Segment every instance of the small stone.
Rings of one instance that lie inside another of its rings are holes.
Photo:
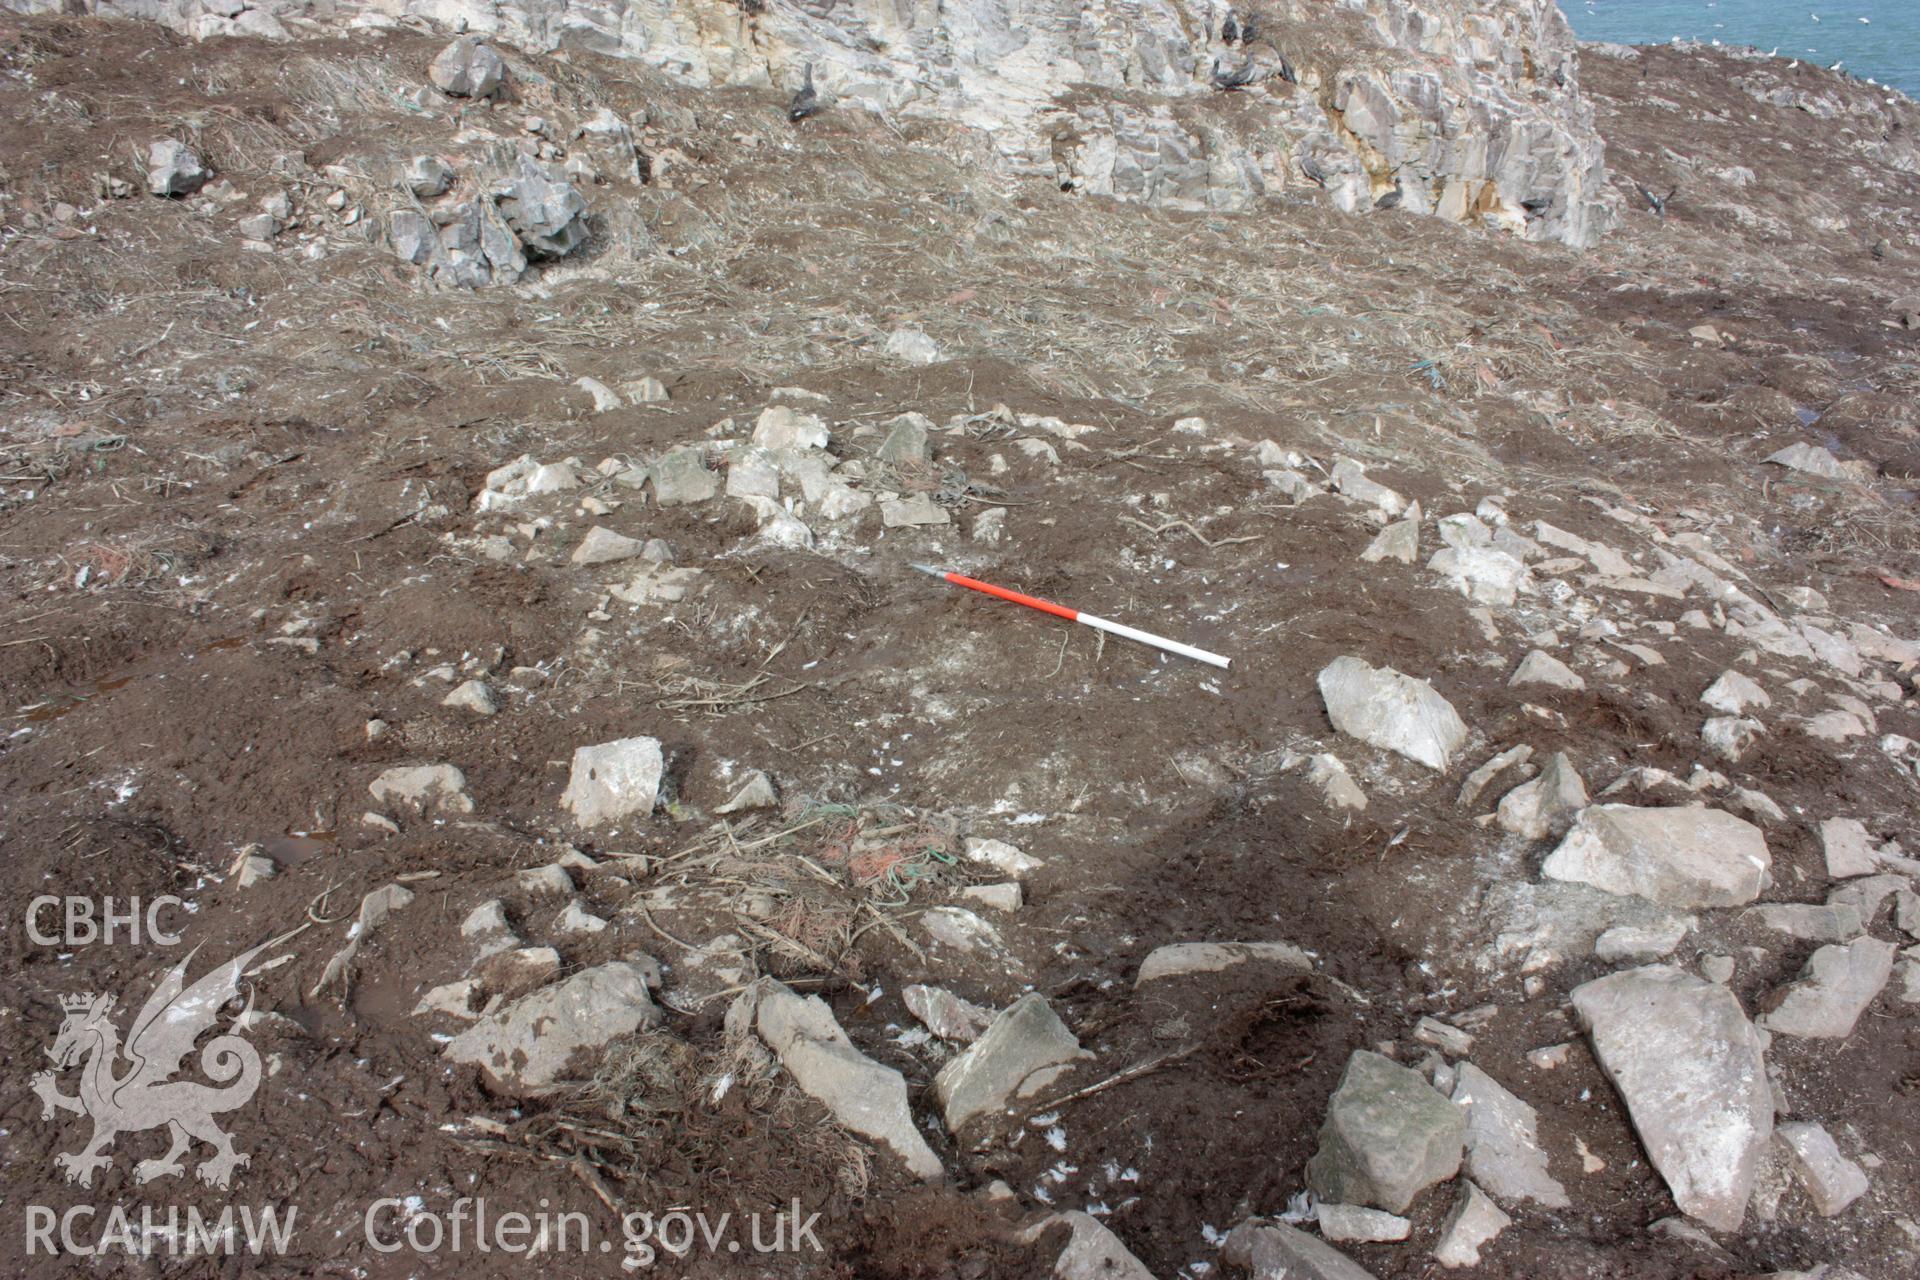
[[[1668,957],[1698,924],[1696,917],[1670,917],[1658,924],[1645,926],[1622,925],[1607,929],[1598,936],[1595,943],[1595,955],[1604,961],[1646,964]]]
[[[1044,864],[1041,860],[1025,853],[1011,845],[997,839],[968,838],[963,843],[964,856],[970,861],[987,866],[1018,879],[1025,879],[1031,872],[1039,870]]]
[[[903,498],[884,500],[880,504],[883,524],[888,528],[942,525],[950,523],[950,517],[946,509],[938,504],[931,494],[922,493]]]
[[[485,682],[476,679],[466,681],[447,694],[441,701],[442,706],[468,711],[482,717],[494,715],[499,709],[494,693]]]
[[[660,403],[669,401],[671,397],[668,389],[658,377],[648,376],[623,383],[621,389],[630,404]]]
[[[401,184],[415,197],[423,200],[436,198],[444,194],[451,188],[454,178],[453,170],[437,157],[426,155],[416,155],[409,160],[402,171]]]
[[[1312,960],[1304,951],[1289,944],[1273,942],[1190,942],[1159,946],[1145,959],[1135,980],[1136,986],[1161,979],[1221,971],[1246,963],[1272,964],[1287,972],[1303,974],[1313,972]]]
[[[1519,687],[1532,684],[1551,686],[1574,691],[1582,691],[1586,688],[1585,679],[1560,660],[1536,648],[1527,654],[1508,682],[1510,687]]]
[[[1481,604],[1500,606],[1513,606],[1520,591],[1530,589],[1531,573],[1522,562],[1503,552],[1487,547],[1459,547],[1447,546],[1436,552],[1428,564],[1429,569],[1448,578],[1461,594]]]
[[[962,898],[1002,912],[1015,912],[1021,908],[1024,900],[1021,885],[1015,881],[1006,883],[970,886],[961,891]]]
[[[1843,1039],[1851,1035],[1859,1017],[1885,987],[1891,975],[1896,948],[1890,943],[1869,937],[1860,938],[1847,945],[1825,945],[1815,951],[1797,980],[1779,989],[1769,1001],[1774,1007],[1758,1019],[1759,1025],[1773,1032],[1808,1038]]]
[[[1409,564],[1414,563],[1418,555],[1419,527],[1416,521],[1404,520],[1389,524],[1375,536],[1361,555],[1363,562],[1376,563],[1390,559]]]
[[[368,742],[375,742],[381,740],[389,731],[391,727],[388,722],[382,719],[375,718],[368,721],[365,726],[365,734]]]
[[[1758,720],[1729,716],[1709,717],[1703,724],[1701,735],[1703,745],[1719,759],[1737,763],[1752,747],[1757,739],[1765,734],[1764,726]]]
[[[237,888],[248,889],[278,875],[278,867],[274,860],[262,854],[254,853],[240,859],[236,878]]]
[[[1368,478],[1363,467],[1352,459],[1337,458],[1329,474],[1335,488],[1346,497],[1374,507],[1390,516],[1398,516],[1407,510],[1408,502],[1401,494]]]
[[[1488,784],[1507,769],[1525,765],[1531,758],[1534,749],[1529,745],[1521,744],[1502,751],[1471,772],[1463,784],[1457,800],[1459,806],[1465,808],[1473,806]]]
[[[605,825],[632,816],[645,816],[653,813],[664,771],[664,754],[658,738],[634,737],[576,749],[573,755],[569,782],[560,804],[572,814],[576,823],[585,829]]]
[[[916,984],[903,987],[902,998],[908,1009],[938,1038],[958,1043],[972,1043],[990,1024],[995,1016],[993,1011],[972,1003],[942,988]]]
[[[884,353],[912,365],[929,365],[943,360],[944,354],[936,341],[923,331],[912,327],[900,327],[892,331],[884,345]]]
[[[212,176],[212,171],[206,167],[194,149],[174,139],[160,139],[150,144],[148,158],[147,187],[152,195],[167,197],[190,195],[200,190]]]
[[[1385,1243],[1408,1239],[1412,1225],[1409,1219],[1381,1211],[1360,1206],[1335,1204],[1320,1204],[1315,1207],[1316,1221],[1322,1238],[1331,1242]]]
[[[590,529],[570,557],[570,564],[583,566],[617,562],[638,557],[643,554],[646,544],[638,540],[596,525]]]
[[[826,425],[819,417],[796,411],[785,405],[775,405],[767,408],[759,415],[752,436],[752,444],[769,450],[792,449],[824,449],[829,443],[830,435]]]
[[[707,468],[699,449],[683,448],[670,451],[652,464],[647,473],[654,487],[656,501],[663,507],[692,504],[712,499],[720,492],[720,478]]]
[[[1465,1057],[1471,1050],[1474,1038],[1471,1034],[1429,1016],[1422,1016],[1418,1021],[1412,1034],[1417,1042],[1434,1047],[1453,1057]]]
[[[1573,1047],[1569,1042],[1555,1045],[1546,1046],[1529,1051],[1526,1057],[1530,1065],[1540,1070],[1554,1070],[1565,1065],[1569,1058]]]
[[[998,544],[1004,536],[1006,512],[1004,508],[995,507],[983,511],[974,518],[970,537],[974,542],[991,545]]]
[[[884,463],[913,470],[926,468],[931,464],[932,458],[928,429],[931,424],[922,414],[908,413],[894,419],[888,434],[876,453],[878,460]]]
[[[1702,976],[1712,982],[1723,985],[1731,981],[1735,971],[1735,963],[1732,957],[1721,954],[1710,954],[1701,957],[1699,964]]]
[[[553,927],[555,933],[562,936],[577,935],[588,935],[601,932],[610,927],[606,920],[588,911],[579,900],[571,901],[555,920]]]
[[[1755,682],[1737,671],[1727,670],[1701,694],[1701,701],[1708,707],[1730,716],[1740,716],[1751,708],[1765,708],[1771,706],[1772,698]]]
[[[1354,781],[1343,763],[1334,754],[1320,753],[1310,758],[1308,770],[1309,780],[1320,787],[1328,802],[1339,809],[1364,810],[1369,802],[1366,794]]]
[[[623,407],[623,400],[614,390],[599,380],[588,376],[583,376],[576,379],[573,385],[590,396],[594,412],[601,413],[612,411]]]
[[[573,468],[564,462],[536,466],[526,477],[523,491],[530,495],[536,495],[569,491],[580,486],[579,478]]]
[[[268,241],[280,234],[282,227],[281,223],[269,214],[261,213],[241,219],[237,224],[237,228],[243,238],[260,242]]]
[[[1318,1149],[1306,1168],[1308,1188],[1324,1201],[1377,1207],[1396,1214],[1403,1213],[1423,1189],[1454,1177],[1462,1161],[1466,1122],[1464,1112],[1430,1087],[1417,1073],[1378,1054],[1360,1049],[1352,1054],[1329,1106]]]
[[[924,911],[919,918],[920,925],[935,942],[967,954],[981,948],[991,949],[998,946],[1000,940],[997,930],[974,912],[962,908],[943,906]]]
[[[1835,1217],[1869,1190],[1868,1178],[1858,1165],[1841,1154],[1834,1140],[1823,1126],[1813,1123],[1798,1122],[1781,1124],[1776,1131],[1795,1158],[1795,1172],[1822,1217]]]
[[[369,786],[370,795],[378,802],[423,813],[440,812],[465,815],[473,812],[473,801],[467,793],[465,775],[452,765],[401,766],[385,770]]]
[[[532,895],[569,894],[574,892],[575,884],[567,868],[552,862],[538,867],[523,869],[516,874],[515,882],[518,890]]]
[[[1858,908],[1843,903],[1833,904],[1769,903],[1755,907],[1755,913],[1765,927],[1802,940],[1826,943],[1847,942],[1861,935],[1865,928]]]
[[[1547,762],[1538,776],[1508,792],[1497,806],[1497,820],[1502,829],[1530,840],[1539,840],[1565,828],[1588,804],[1588,795],[1578,772],[1564,753],[1556,752]]]
[[[1004,1010],[968,1049],[945,1065],[935,1077],[935,1089],[949,1130],[957,1134],[973,1118],[1006,1110],[1011,1104],[1036,1097],[1072,1069],[1073,1064],[1086,1057],[1077,1040],[1039,993],[1029,993]]]
[[[774,807],[777,803],[777,796],[772,782],[768,775],[759,770],[751,770],[729,800],[714,811],[718,814],[730,814]]]
[[[1870,835],[1862,822],[1851,818],[1834,818],[1821,822],[1820,831],[1829,876],[1839,879],[1868,875],[1878,869],[1879,861],[1874,851]]]
[[[435,58],[429,68],[429,78],[436,87],[451,96],[483,98],[491,96],[502,84],[506,71],[504,62],[494,49],[464,35],[450,43]]]
[[[1280,1221],[1251,1219],[1232,1229],[1221,1247],[1221,1258],[1230,1266],[1247,1272],[1255,1280],[1375,1280],[1372,1274],[1323,1241]]]
[[[1460,1197],[1442,1227],[1440,1239],[1432,1254],[1441,1265],[1450,1269],[1477,1265],[1481,1259],[1481,1250],[1511,1224],[1512,1220],[1494,1201],[1471,1182],[1464,1182]]]

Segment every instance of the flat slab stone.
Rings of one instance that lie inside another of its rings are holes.
[[[1086,1055],[1071,1032],[1039,993],[1029,993],[1003,1011],[968,1049],[947,1063],[935,1077],[935,1088],[949,1130],[957,1134],[967,1122],[982,1115],[1001,1112],[1013,1103],[1035,1097]]]
[[[1778,1135],[1794,1157],[1795,1173],[1822,1217],[1833,1217],[1844,1211],[1869,1190],[1869,1180],[1858,1164],[1841,1154],[1834,1140],[1824,1127],[1816,1123],[1797,1122],[1780,1125]]]
[[[1538,1141],[1536,1112],[1530,1106],[1471,1063],[1460,1064],[1451,1100],[1466,1111],[1466,1168],[1472,1179],[1500,1200],[1531,1200],[1551,1208],[1567,1208],[1571,1203],[1562,1185],[1549,1174],[1547,1154]]]
[[[1166,945],[1155,949],[1144,961],[1136,979],[1136,986],[1156,980],[1199,973],[1217,972],[1245,963],[1258,962],[1276,965],[1288,971],[1303,974],[1313,971],[1312,959],[1303,951],[1289,944],[1272,942],[1193,942]]]
[[[1068,1240],[1054,1264],[1051,1274],[1054,1280],[1155,1280],[1151,1272],[1125,1246],[1116,1235],[1097,1219],[1084,1212],[1073,1211],[1052,1215],[1023,1232],[1020,1238],[1023,1243],[1036,1243],[1053,1226],[1065,1224],[1069,1229]]]
[[[609,824],[631,816],[646,816],[653,812],[665,766],[661,742],[650,737],[634,737],[575,749],[569,781],[560,803],[582,827],[589,828]]]
[[[1730,813],[1701,806],[1645,808],[1621,804],[1591,805],[1581,812],[1567,836],[1542,865],[1542,873],[1549,879],[1588,884],[1611,893],[1638,896],[1672,907],[1721,907],[1742,905],[1758,897],[1772,863],[1762,830]]]
[[[1307,1233],[1279,1221],[1252,1219],[1232,1229],[1222,1246],[1222,1259],[1259,1280],[1375,1280],[1374,1275],[1331,1246]]]
[[[1772,1010],[1760,1016],[1759,1023],[1770,1031],[1806,1038],[1844,1039],[1851,1034],[1859,1017],[1887,985],[1897,950],[1892,943],[1864,936],[1848,944],[1822,946],[1812,954],[1799,978],[1776,991]]]
[[[839,1124],[892,1150],[916,1177],[927,1180],[944,1177],[941,1162],[914,1124],[903,1074],[862,1054],[849,1040],[826,1003],[817,997],[803,997],[779,983],[770,983],[757,996],[755,1027],[803,1092],[823,1103]]]
[[[1649,1157],[1684,1213],[1716,1230],[1733,1231],[1740,1227],[1773,1131],[1774,1107],[1759,1034],[1730,991],[1665,964],[1618,972],[1574,988],[1570,997],[1588,1033],[1601,1067],[1621,1095]]]
[[[1376,668],[1358,658],[1349,656],[1336,659],[1319,673],[1318,686],[1335,729],[1385,750],[1391,750],[1441,772],[1451,766],[1452,755],[1465,743],[1468,729],[1451,704],[1424,680],[1410,677],[1390,668]]]
[[[521,998],[476,1023],[447,1044],[443,1054],[452,1061],[480,1066],[496,1085],[510,1092],[541,1094],[564,1082],[566,1069],[577,1052],[598,1050],[614,1039],[654,1024],[661,1017],[648,992],[646,968],[626,962],[614,962],[586,970]]]

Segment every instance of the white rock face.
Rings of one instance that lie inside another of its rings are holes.
[[[1762,888],[1772,860],[1761,830],[1729,813],[1700,806],[1645,808],[1620,804],[1601,804],[1583,809],[1569,834],[1541,866],[1546,878],[1588,884],[1615,894],[1634,895],[1672,907],[1726,907],[1754,901]]]
[[[1318,685],[1334,728],[1371,744],[1400,754],[1441,772],[1451,766],[1452,755],[1466,740],[1468,729],[1451,704],[1426,681],[1410,677],[1390,668],[1375,668],[1356,657],[1338,657],[1319,673]]]
[[[1735,1231],[1743,1219],[1773,1127],[1774,1109],[1759,1035],[1730,991],[1663,964],[1613,974],[1575,988],[1571,996],[1601,1065],[1625,1101],[1635,1129],[1682,1211],[1715,1230]]]
[[[635,59],[698,88],[737,86],[792,92],[808,62],[827,110],[857,109],[962,122],[992,141],[1005,168],[1072,191],[1193,210],[1243,210],[1284,191],[1307,193],[1347,211],[1371,212],[1375,198],[1399,186],[1399,209],[1582,247],[1595,243],[1616,217],[1591,108],[1580,93],[1576,40],[1554,0],[1270,0],[1261,6],[1252,87],[1230,96],[1214,92],[1213,63],[1247,56],[1219,40],[1224,7],[1193,0],[1034,0],[1016,7],[975,0],[933,6],[792,4],[756,7],[747,21],[734,0],[525,0],[506,6],[475,0],[341,0],[318,8],[301,0],[261,0],[246,10],[246,29],[275,38],[351,28],[357,18],[427,22],[539,53],[572,48]],[[93,0],[98,15],[155,19],[187,35],[232,34],[241,25],[221,13],[233,0]],[[446,92],[482,96],[497,90],[504,70],[486,45],[462,38],[435,63],[433,78]],[[5,0],[8,8],[59,13],[62,0]],[[1298,74],[1295,86],[1275,74],[1284,55]],[[1325,188],[1304,176],[1309,161]]]
[[[660,741],[650,737],[635,737],[576,749],[573,757],[569,783],[560,801],[581,827],[590,828],[614,822],[630,816],[652,814],[665,766]]]

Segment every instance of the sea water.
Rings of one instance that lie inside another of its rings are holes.
[[[1842,71],[1896,87],[1920,98],[1920,0],[1705,0],[1559,0],[1562,8],[1580,39],[1639,44],[1662,43],[1675,37],[1733,45],[1748,45],[1786,57],[1827,66],[1840,62]]]

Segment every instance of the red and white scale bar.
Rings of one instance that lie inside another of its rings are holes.
[[[1101,630],[1224,669],[1229,668],[1231,659],[1219,654],[1006,588],[927,565],[913,564],[914,569],[952,584]]]

